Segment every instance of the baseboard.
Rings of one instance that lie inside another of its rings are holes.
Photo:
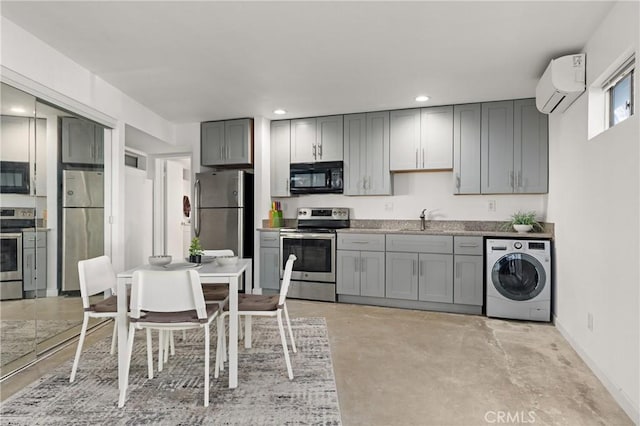
[[[631,419],[636,425],[640,425],[640,412],[638,408],[634,406],[632,402],[606,374],[602,371],[591,357],[589,357],[582,347],[576,342],[558,319],[554,313],[553,318],[555,326],[570,345],[574,349],[595,375],[605,387],[614,399]]]

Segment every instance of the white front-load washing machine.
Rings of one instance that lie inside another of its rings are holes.
[[[547,240],[505,239],[486,239],[486,316],[493,317],[538,321],[551,321],[551,242]]]

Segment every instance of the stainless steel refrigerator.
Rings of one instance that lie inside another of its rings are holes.
[[[199,237],[203,249],[232,249],[240,258],[253,258],[253,233],[254,227],[253,212],[254,176],[252,172],[241,170],[222,171],[197,173],[194,186],[195,210],[194,225],[195,235]]]
[[[75,170],[63,170],[62,243],[62,250],[61,287],[62,291],[72,291],[79,290],[78,261],[104,255],[104,177],[102,171]]]

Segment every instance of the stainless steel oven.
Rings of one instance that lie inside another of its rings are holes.
[[[284,229],[280,231],[280,278],[283,278],[285,265],[289,254],[295,254],[297,258],[293,268],[291,285],[288,293],[289,297],[314,300],[331,301],[336,301],[336,229],[349,226],[348,209],[340,208],[298,208],[298,225],[297,229]]]
[[[35,209],[31,208],[2,208],[0,211],[0,300],[19,299],[23,298],[23,228],[35,228]]]

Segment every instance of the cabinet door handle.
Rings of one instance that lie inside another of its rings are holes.
[[[312,154],[315,161],[316,158],[316,153],[317,151],[315,143],[312,147]]]
[[[219,158],[222,159],[223,159],[223,147],[224,146],[220,145],[219,150]]]
[[[288,193],[289,189],[289,178],[287,178],[285,179],[286,185],[286,190]]]
[[[419,275],[422,276],[424,275],[424,268],[423,263],[425,263],[421,261],[418,263],[419,271]]]
[[[352,244],[366,244],[369,242],[365,241],[352,241]]]
[[[517,175],[517,185],[519,189],[522,189],[522,173],[520,170]]]
[[[415,158],[416,168],[417,170],[418,166],[418,149],[416,148]]]
[[[417,261],[416,260],[412,260],[412,275],[415,276],[416,274],[416,265]]]
[[[425,168],[425,151],[423,147],[422,150],[422,168]]]
[[[458,190],[458,191],[460,190],[461,182],[460,176],[458,173],[456,176],[456,187]]]
[[[228,145],[226,145],[226,159],[229,159],[230,157],[230,146]]]
[[[513,190],[514,186],[514,173],[515,172],[511,171],[509,173],[509,185]]]
[[[474,248],[479,246],[478,245],[477,243],[460,243],[459,246],[462,247],[470,247]]]
[[[323,146],[324,145],[320,144],[318,146],[318,155],[320,159],[322,159],[323,151]]]

